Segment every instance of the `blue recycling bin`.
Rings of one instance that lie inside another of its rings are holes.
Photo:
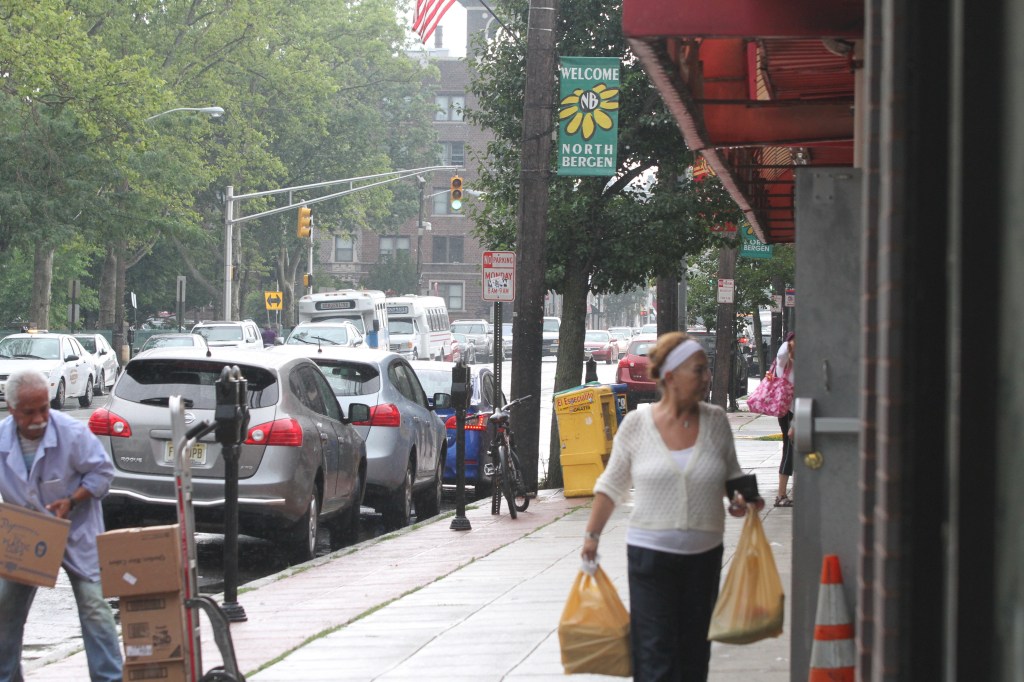
[[[610,384],[613,393],[617,420],[620,425],[627,411],[627,392],[628,386],[624,383],[618,383],[614,384]]]

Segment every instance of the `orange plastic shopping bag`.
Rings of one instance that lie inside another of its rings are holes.
[[[784,594],[777,568],[759,516],[753,507],[749,507],[744,526],[724,584],[717,600],[710,624],[708,639],[726,643],[743,644],[781,635],[783,630]]]
[[[601,568],[597,566],[593,576],[581,570],[576,577],[562,614],[558,629],[562,663],[566,674],[591,673],[628,677],[632,675],[629,632],[630,618],[613,585]]]

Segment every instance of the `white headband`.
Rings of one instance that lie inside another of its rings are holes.
[[[672,371],[696,353],[704,350],[702,345],[698,342],[691,339],[687,339],[672,349],[667,356],[661,369],[662,376],[666,373]]]

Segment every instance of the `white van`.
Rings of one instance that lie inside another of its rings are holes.
[[[451,353],[452,341],[448,312],[445,301],[442,297],[410,295],[396,297],[387,297],[386,302],[391,351],[399,353],[411,359],[430,359],[443,360]]]
[[[346,321],[351,322],[363,337],[365,345],[370,348],[388,348],[390,343],[388,333],[386,299],[384,292],[377,290],[356,290],[346,289],[334,291],[303,295],[298,302],[298,323],[313,322]]]

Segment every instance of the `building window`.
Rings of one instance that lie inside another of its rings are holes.
[[[381,236],[379,248],[381,258],[394,257],[397,253],[402,252],[409,253],[410,249],[410,238],[406,236]]]
[[[432,262],[437,263],[463,263],[463,236],[434,236],[432,244]]]
[[[465,165],[465,143],[461,141],[451,141],[447,142],[441,142],[442,150],[440,165],[449,166],[456,166],[460,167]]]
[[[465,97],[462,95],[439,95],[434,97],[437,110],[435,117],[435,121],[463,121],[463,111],[465,104]]]
[[[433,282],[432,287],[434,294],[445,299],[448,310],[464,310],[464,284],[455,282]]]
[[[350,237],[335,236],[334,241],[334,262],[354,262],[354,240]]]

